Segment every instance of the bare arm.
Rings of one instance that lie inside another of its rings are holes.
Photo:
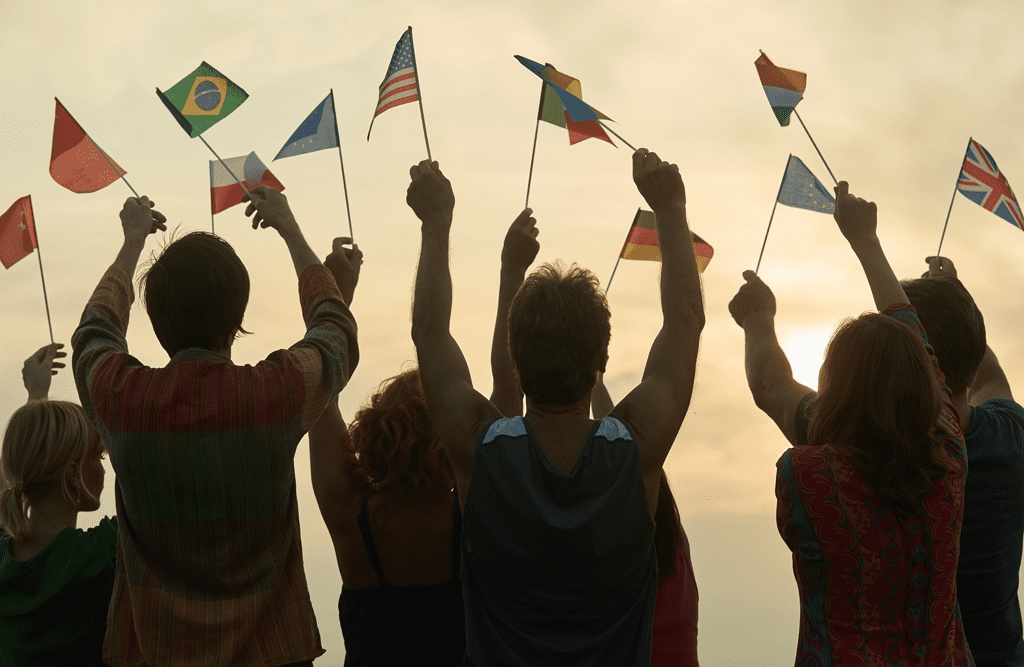
[[[591,408],[594,419],[602,419],[612,412],[614,407],[614,403],[603,380],[604,373],[598,373],[597,381],[591,395]]]
[[[356,486],[352,477],[354,452],[347,428],[336,400],[330,402],[318,420],[310,429],[308,435],[312,486],[324,521],[333,539],[336,528],[341,521],[343,513],[347,511]]]
[[[986,352],[975,378],[968,392],[969,401],[972,406],[979,405],[991,399],[1002,398],[1013,400],[1011,389],[1007,378],[991,348],[987,347]]]
[[[659,474],[688,409],[692,394],[700,335],[705,321],[701,288],[685,211],[685,191],[677,166],[660,160],[656,154],[640,149],[633,155],[633,176],[638,189],[655,213],[662,256],[661,293],[663,325],[651,348],[641,383],[614,408],[613,413],[625,419],[635,431],[640,452],[641,465],[645,476]]]
[[[468,365],[462,352],[450,332],[452,289],[449,261],[449,234],[453,216],[454,198],[450,183],[435,163],[424,161],[409,170],[412,180],[407,195],[407,202],[422,222],[422,243],[414,293],[412,335],[417,351],[421,382],[431,420],[461,481],[468,480],[472,465],[474,447],[484,425],[501,414],[496,407],[473,388]],[[460,493],[466,493],[466,485],[460,483]]]
[[[499,292],[496,318],[491,350],[491,364],[493,388],[490,400],[505,416],[521,416],[523,412],[523,394],[516,378],[508,344],[508,324],[509,312],[513,299],[524,281],[527,269],[533,262],[539,250],[538,233],[531,209],[526,208],[513,222],[506,235],[502,252]]]
[[[756,405],[774,421],[792,445],[798,445],[796,426],[796,412],[802,398],[813,391],[795,380],[790,363],[778,342],[774,324],[776,302],[773,292],[751,271],[744,271],[743,276],[747,281],[740,289],[729,305],[729,309],[736,322],[743,328],[745,337],[745,368],[748,384]]]
[[[305,240],[287,202],[286,196],[274,187],[261,185],[250,190],[251,198],[249,194],[244,195],[242,200],[250,202],[245,211],[246,216],[253,216],[253,229],[272,227],[278,231],[289,250],[297,276],[301,277],[305,270],[311,266],[321,262]]]

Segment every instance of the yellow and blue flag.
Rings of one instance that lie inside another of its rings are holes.
[[[158,96],[186,132],[193,138],[197,136],[238,108],[248,97],[247,93],[203,60],[197,69],[165,92],[155,89]]]
[[[339,145],[333,90],[309,115],[287,141],[285,145],[273,160],[340,146]]]
[[[835,199],[799,158],[790,155],[785,174],[777,198],[778,203],[790,206],[833,215],[835,208]]]

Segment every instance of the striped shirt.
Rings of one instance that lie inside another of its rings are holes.
[[[276,351],[255,366],[237,366],[221,355],[195,347],[178,352],[163,369],[146,367],[128,353],[125,336],[133,294],[129,271],[115,264],[106,272],[92,296],[72,340],[75,379],[83,405],[106,443],[116,475],[115,500],[120,526],[116,570],[103,653],[104,661],[115,667],[150,665],[226,666],[237,665],[274,667],[315,658],[323,653],[303,569],[293,458],[299,440],[347,381],[358,359],[355,324],[329,272],[321,264],[308,268],[298,281],[306,333],[291,349]]]

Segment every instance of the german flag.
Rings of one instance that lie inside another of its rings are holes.
[[[659,245],[655,216],[653,212],[638,209],[620,255],[621,259],[655,261],[662,261]],[[704,272],[713,254],[713,248],[699,236],[691,232],[695,256],[699,272]]]

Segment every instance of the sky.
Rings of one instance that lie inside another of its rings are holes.
[[[306,239],[322,257],[348,231],[337,150],[270,161],[329,90],[334,88],[354,234],[366,257],[352,309],[359,326],[360,365],[339,398],[343,413],[350,417],[383,380],[415,364],[409,318],[420,225],[404,202],[409,167],[427,157],[416,104],[397,107],[377,118],[369,142],[366,133],[395,42],[412,25],[426,125],[433,157],[452,181],[457,201],[451,243],[454,302],[452,328],[483,394],[490,393],[488,358],[503,235],[524,204],[540,85],[512,55],[548,62],[582,81],[583,98],[615,120],[615,132],[679,165],[686,186],[690,226],[716,250],[703,279],[706,316],[692,404],[666,465],[691,547],[700,597],[699,651],[704,666],[735,667],[792,664],[799,612],[789,553],[775,528],[774,465],[788,443],[751,399],[743,375],[743,335],[726,306],[755,263],[789,153],[799,156],[827,187],[832,180],[798,122],[779,127],[752,65],[762,49],[777,65],[808,73],[807,89],[798,110],[835,175],[879,208],[878,235],[898,276],[918,277],[935,251],[954,197],[943,248],[986,317],[988,339],[1015,390],[1024,393],[1024,343],[1014,332],[1023,315],[1024,233],[953,191],[969,136],[986,147],[1017,191],[1024,193],[1022,4],[1011,2],[686,2],[397,0],[376,2],[89,2],[73,13],[65,2],[0,2],[0,163],[3,176],[0,209],[31,193],[55,339],[68,345],[89,294],[122,244],[118,212],[130,191],[120,181],[92,194],[73,194],[54,183],[48,172],[55,95],[97,143],[127,170],[127,180],[183,231],[210,228],[209,149],[185,134],[156,97],[207,60],[251,95],[241,108],[202,135],[224,159],[256,151],[282,183]],[[641,198],[631,180],[631,150],[592,139],[571,147],[564,130],[546,124],[539,129],[529,202],[540,230],[540,262],[561,259],[589,267],[606,283]],[[778,298],[777,331],[799,381],[814,387],[827,338],[840,320],[873,308],[866,280],[830,215],[778,206],[759,273]],[[217,215],[216,227],[248,266],[253,286],[244,326],[253,333],[234,344],[233,361],[252,364],[303,336],[294,274],[286,248],[273,230],[252,230],[239,206]],[[613,334],[606,383],[616,400],[635,386],[660,323],[657,263],[622,262],[609,292]],[[49,340],[37,257],[31,255],[0,274],[0,415],[4,419],[26,399],[19,375],[23,360]],[[316,664],[341,666],[345,655],[336,609],[342,581],[310,484],[308,450],[303,440],[295,458],[305,566],[326,654]],[[138,302],[127,333],[131,353],[151,366],[167,361]],[[109,474],[98,513],[79,516],[79,528],[114,514],[113,476]],[[50,397],[78,400],[69,368],[54,379]],[[144,257],[161,246],[160,235],[149,240]]]

